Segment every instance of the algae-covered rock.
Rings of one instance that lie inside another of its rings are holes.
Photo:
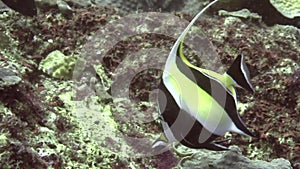
[[[6,34],[4,34],[6,33],[1,31],[0,34],[1,41],[0,42],[0,49],[2,50],[6,50],[4,49],[8,48],[12,46],[11,44],[12,42],[11,37]]]
[[[272,160],[273,161],[269,162],[258,160],[253,160],[253,161],[242,155],[241,150],[237,147],[232,145],[231,150],[227,151],[229,152],[210,153],[206,154],[202,152],[198,152],[192,155],[193,156],[186,157],[182,159],[179,165],[179,168],[184,169],[191,169],[189,168],[198,169],[235,169],[239,168],[248,169],[275,169],[273,168],[280,169],[288,169],[292,168],[290,162],[286,160],[281,158]]]
[[[223,10],[221,10],[217,13],[221,16],[232,16],[240,18],[248,19],[252,19],[257,20],[261,19],[262,17],[256,13],[252,13],[247,9],[240,9],[242,10],[231,12],[230,12]]]
[[[65,0],[36,0],[36,4],[38,8],[47,8],[51,7],[52,9],[52,7],[56,8],[57,7],[60,13],[68,15],[72,13],[73,11],[73,10],[68,4]]]
[[[296,111],[298,111],[299,113],[300,109],[300,96],[298,96],[297,102]]]
[[[72,0],[72,4],[73,3],[77,5],[85,7],[89,6],[93,5],[92,4],[91,0]]]
[[[143,10],[145,11],[150,10],[154,10],[169,11],[178,10],[184,7],[185,2],[182,0],[167,0],[163,1],[155,0],[94,0],[93,3],[98,6],[103,6],[101,5],[108,6],[106,5],[111,6],[117,7],[124,11],[129,12],[134,12],[138,10]]]
[[[286,17],[292,19],[296,17],[300,17],[300,4],[299,0],[270,0],[271,4],[282,14]]]
[[[4,89],[3,88],[11,86],[19,83],[22,79],[18,76],[16,71],[10,68],[0,68],[0,89]]]
[[[60,12],[64,14],[72,14],[73,10],[72,9],[65,1],[61,0],[57,0],[57,5]]]
[[[72,56],[67,56],[58,50],[56,50],[48,54],[48,56],[40,62],[39,66],[39,70],[41,70],[52,77],[59,79],[71,79],[74,67],[76,62],[76,58]]]
[[[42,9],[56,7],[57,5],[57,1],[55,0],[37,0],[35,1],[37,8],[38,8]]]

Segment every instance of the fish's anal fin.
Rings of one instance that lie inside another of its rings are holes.
[[[225,151],[230,149],[226,147],[219,144],[213,143],[208,143],[210,144],[206,144],[203,148],[210,150],[217,151]]]
[[[232,125],[230,130],[233,132],[247,136],[251,137],[255,137],[252,132],[250,132],[242,121],[240,119],[240,122],[238,126],[240,127],[238,128],[236,127],[237,123]]]
[[[245,63],[243,53],[236,58],[226,73],[230,76],[233,81],[239,86],[251,92],[254,92],[254,88],[253,88],[251,83],[250,80],[249,72],[247,67]]]

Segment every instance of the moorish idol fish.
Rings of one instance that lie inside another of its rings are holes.
[[[243,54],[237,57],[227,72],[222,74],[194,66],[187,60],[183,54],[183,40],[188,31],[194,23],[206,9],[218,0],[212,2],[197,14],[176,41],[170,52],[165,65],[159,87],[158,98],[158,108],[164,133],[153,143],[152,148],[155,149],[173,142],[179,142],[187,147],[199,149],[202,148],[219,151],[228,149],[224,146],[217,144],[216,138],[221,136],[230,131],[253,137],[253,135],[246,127],[237,111],[237,95],[234,87],[240,87],[253,92],[255,92],[250,82],[248,70],[245,64]]]
[[[35,16],[37,13],[37,11],[36,7],[35,2],[34,0],[2,0],[2,2],[12,9],[26,16]]]

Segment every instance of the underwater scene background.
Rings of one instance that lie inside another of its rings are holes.
[[[215,169],[238,168],[277,169],[300,168],[300,5],[299,0],[221,0],[207,10],[196,22],[187,36],[189,40],[183,50],[188,60],[194,65],[219,72],[225,72],[239,54],[243,53],[255,91],[253,95],[244,90],[237,89],[238,107],[242,119],[248,128],[257,138],[252,138],[229,132],[218,140],[225,146],[230,147],[230,151],[211,151],[203,149],[193,149],[178,145],[174,145],[164,152],[151,154],[149,147],[162,131],[157,109],[156,96],[164,64],[173,45],[185,27],[198,12],[211,1],[207,0],[117,0],[35,0],[35,6],[37,13],[32,16],[24,16],[21,9],[12,10],[0,1],[0,160],[0,168],[104,168],[156,168],[160,169],[181,168],[208,168]],[[217,54],[215,58],[206,58],[198,57],[208,53]],[[18,0],[15,5],[25,5],[23,1]]]

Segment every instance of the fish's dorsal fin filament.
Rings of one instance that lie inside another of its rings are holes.
[[[243,53],[236,58],[226,73],[232,79],[235,84],[236,85],[247,90],[251,92],[254,92],[254,88],[253,88],[251,83],[250,80],[249,72],[247,67],[245,63]]]
[[[184,55],[183,52],[183,40],[182,40],[179,45],[179,49],[176,51],[178,51],[177,55],[180,56],[181,60],[187,65],[190,67],[197,68],[197,67],[190,63]]]
[[[196,21],[207,9],[218,1],[219,0],[214,0],[214,1],[210,3],[199,12],[192,20],[184,30],[176,41],[172,48],[170,53],[166,62],[166,69],[169,65],[171,66],[175,61],[178,48],[181,42],[183,43],[184,39],[184,38],[190,29]]]

